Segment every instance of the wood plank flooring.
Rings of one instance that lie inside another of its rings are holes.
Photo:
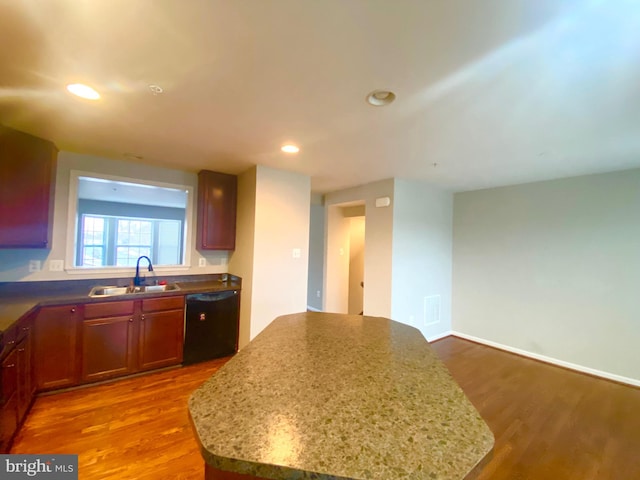
[[[496,445],[493,458],[468,476],[466,480],[608,480],[640,480],[640,389],[621,385],[569,371],[449,336],[432,345],[496,435]],[[15,442],[11,453],[79,453],[79,478],[83,480],[156,480],[160,479],[203,480],[203,464],[189,423],[186,405],[189,394],[228,360],[223,359],[74,391],[38,398]]]
[[[447,365],[452,374],[494,433],[496,440],[493,459],[470,474],[467,480],[575,480],[640,480],[640,389],[611,382],[532,360],[454,337],[448,337],[434,343],[433,347]]]
[[[191,393],[230,359],[224,358],[182,368],[169,370],[115,382],[37,398],[25,423],[15,440],[11,453],[79,453],[79,479],[84,480],[154,480],[165,479],[188,480],[203,480],[204,464],[188,418],[187,401]]]

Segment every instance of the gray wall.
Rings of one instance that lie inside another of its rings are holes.
[[[640,379],[640,363],[637,351],[640,346],[640,169],[628,171],[579,177],[456,194],[454,206],[453,297],[453,330],[525,351],[627,378]]]
[[[312,202],[310,206],[309,258],[307,305],[317,310],[322,310],[323,294],[323,279],[324,257],[325,235],[325,210],[321,199],[312,197]]]
[[[441,336],[451,330],[452,223],[453,219],[453,194],[421,182],[395,179],[393,218],[393,255],[392,318],[420,329],[426,338]]]

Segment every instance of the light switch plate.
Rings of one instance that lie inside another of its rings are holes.
[[[295,258],[300,258],[301,256],[301,249],[299,248],[294,248],[292,251],[292,257]]]
[[[198,263],[199,267],[206,267],[206,258],[200,258]]]
[[[30,260],[29,263],[29,272],[33,273],[34,272],[39,272],[41,269],[41,261],[39,260]]]
[[[52,271],[63,271],[64,269],[64,261],[62,260],[50,260],[49,263],[49,270]]]

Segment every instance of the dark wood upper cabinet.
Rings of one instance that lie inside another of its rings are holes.
[[[0,248],[50,248],[53,216],[53,204],[56,168],[57,150],[53,143],[0,125]]]
[[[237,176],[204,170],[198,173],[198,199],[197,246],[198,250],[235,250],[237,189]]]

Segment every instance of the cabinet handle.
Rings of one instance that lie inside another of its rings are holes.
[[[21,348],[16,350],[19,352],[24,352],[25,350],[25,348]]]
[[[143,314],[141,317],[141,320],[145,321],[143,320],[145,320],[145,316]]]
[[[76,311],[76,309],[75,308],[71,308],[70,312],[73,313],[77,312]]]
[[[25,331],[29,331],[30,329],[30,327],[23,327],[22,330]]]
[[[15,367],[15,362],[14,364],[4,365],[3,368],[11,368]]]
[[[133,322],[133,318],[129,318],[128,322],[129,320],[129,322]]]
[[[7,342],[7,345],[13,345],[15,344],[15,340],[10,340],[12,341]]]

